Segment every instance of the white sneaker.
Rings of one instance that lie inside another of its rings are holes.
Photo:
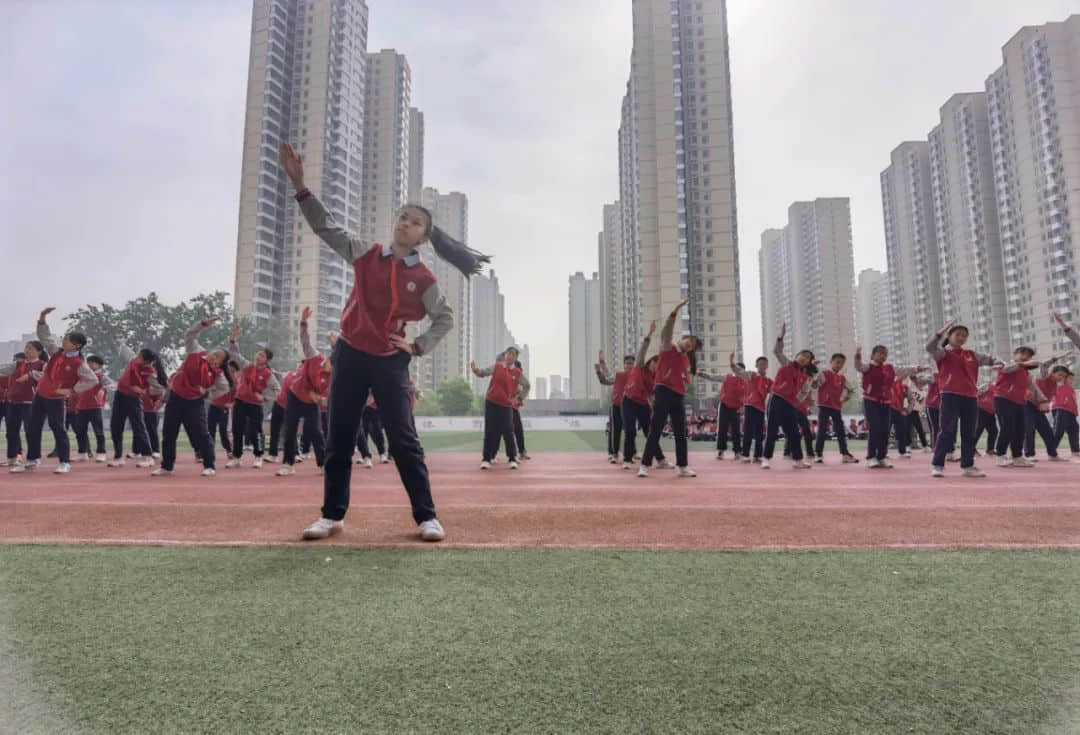
[[[147,456],[141,458],[136,462],[135,466],[138,468],[146,468],[153,467],[155,463],[152,457]]]
[[[341,532],[344,527],[344,521],[335,521],[324,517],[317,520],[302,532],[302,539],[309,540],[323,539]]]
[[[843,464],[856,464],[860,462],[859,459],[851,455],[845,455],[843,458]]]
[[[899,456],[904,459],[912,459],[913,455],[909,452],[903,452],[905,453],[900,453]]]
[[[629,470],[633,469],[633,464],[629,462],[623,462],[622,467],[623,470]]]
[[[931,476],[935,478],[941,478],[945,477],[944,467],[933,466],[932,469]]]
[[[365,469],[372,469],[373,467],[372,458],[364,458],[361,463]]]
[[[980,478],[985,477],[985,473],[984,473],[976,467],[972,466],[973,467],[968,468],[963,471],[964,477],[975,478]]]
[[[614,455],[609,457],[609,463],[614,465],[618,464],[618,460],[616,456],[615,457]]]
[[[688,478],[697,477],[696,473],[691,468],[687,467],[679,467],[677,470],[677,477]]]
[[[279,462],[278,457],[271,455],[267,455],[263,457],[263,461],[273,464]]]
[[[767,470],[771,468],[770,459],[762,458],[760,465],[761,469]]]
[[[517,470],[519,466],[518,462],[514,460],[511,460],[508,464],[509,469],[512,470]]]
[[[674,469],[674,465],[672,465],[669,461],[665,459],[666,460],[660,460],[656,465],[656,469]]]
[[[749,464],[753,461],[752,460],[749,456],[745,456],[741,458],[741,462],[745,464]]]
[[[816,457],[814,461],[815,464],[823,464],[824,462],[823,457]]]
[[[54,474],[69,474],[71,470],[71,465],[68,463],[60,463],[56,469],[54,470]]]
[[[126,455],[126,458],[136,459],[138,457],[134,453],[129,451]]]
[[[881,468],[882,464],[880,460],[875,458],[868,460],[867,467],[869,469],[877,469]]]
[[[173,475],[173,471],[169,470],[159,467],[152,472],[151,475],[156,477]]]
[[[445,539],[445,532],[437,518],[422,522],[419,527],[420,536],[423,541],[432,542],[437,542]]]
[[[261,456],[255,458],[252,465],[252,469],[260,469],[263,465],[263,460]]]
[[[10,473],[19,474],[35,470],[38,465],[38,460],[32,460],[24,463],[18,463],[11,467],[9,471]]]
[[[793,463],[793,469],[800,470],[809,469],[813,468],[811,464],[801,460]]]
[[[649,474],[648,468],[643,465],[641,465],[636,475],[640,478],[648,478]]]
[[[388,455],[384,454],[383,454],[381,455],[380,456],[380,462],[383,464],[388,464],[390,460],[389,459]]]
[[[1034,463],[1040,461],[1039,457],[1033,456],[1025,456],[1025,459],[1030,462]]]
[[[230,469],[233,468],[237,468],[241,466],[241,460],[238,458],[231,458],[226,464],[226,468]]]
[[[997,466],[1004,468],[1011,467],[1015,465],[1015,461],[1009,457],[1004,456],[1000,456],[997,460]]]
[[[491,462],[487,461],[482,461],[480,465],[480,469],[483,470],[489,470],[491,467]]]
[[[212,477],[216,476],[216,470],[213,468],[204,468],[201,473],[200,473],[202,477]]]
[[[928,446],[926,446],[922,448],[922,452],[925,453],[932,453],[932,447]]]
[[[1016,468],[1032,468],[1036,465],[1034,463],[1024,458],[1019,458],[1012,461],[1012,466]]]
[[[103,463],[107,462],[107,455],[105,454],[98,454],[95,458],[95,462],[98,463]]]
[[[499,460],[498,461],[498,457],[494,457],[490,462],[491,465],[497,464]]]
[[[159,452],[152,452],[151,457],[156,460],[160,460],[161,458],[161,453]]]
[[[75,462],[83,462],[87,461],[87,455],[81,454],[77,454],[71,459]]]
[[[112,459],[107,462],[108,467],[116,468],[125,466],[126,461],[123,457],[119,459]]]
[[[284,465],[276,471],[276,476],[283,477],[291,476],[295,475],[295,471],[292,465]]]

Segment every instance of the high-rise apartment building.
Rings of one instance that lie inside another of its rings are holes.
[[[970,331],[969,346],[984,353],[1006,356],[1009,352],[1008,326],[990,135],[985,93],[954,94],[940,110],[940,123],[929,132],[930,165],[936,239],[938,248],[943,318],[967,325]]]
[[[549,376],[550,388],[549,398],[553,400],[568,398],[563,389],[564,385],[562,376],[555,374]]]
[[[887,274],[873,269],[864,269],[859,273],[855,296],[855,309],[857,317],[855,326],[856,346],[863,347],[864,357],[869,358],[872,348],[880,343],[888,347],[893,344],[894,323],[891,309],[889,279]],[[854,355],[848,354],[849,360]]]
[[[570,381],[574,392],[570,397],[577,399],[600,399],[601,387],[595,376],[594,366],[599,352],[603,347],[602,335],[603,319],[603,295],[600,280],[595,272],[591,279],[578,272],[569,277],[569,330]]]
[[[472,378],[468,365],[472,358],[472,294],[471,281],[455,268],[430,251],[430,257],[424,258],[438,280],[440,289],[454,313],[454,328],[429,354],[419,358],[418,377],[422,389],[434,389],[450,378]],[[460,192],[441,193],[436,189],[428,187],[423,189],[419,202],[431,212],[435,223],[450,236],[463,242],[468,242],[468,199]]]
[[[741,349],[738,249],[726,0],[636,0],[633,4],[633,45],[630,74],[619,133],[621,205],[625,213],[622,235],[633,251],[633,271],[638,277],[636,341],[642,325],[653,319],[662,320],[681,299],[690,298],[690,308],[676,330],[698,334],[705,343],[698,362],[703,370],[717,371],[727,363],[727,353]],[[703,383],[695,387],[699,399],[717,392],[717,384]]]
[[[361,238],[369,243],[384,242],[390,237],[398,212],[406,201],[409,189],[408,177],[410,169],[409,155],[411,139],[409,130],[411,89],[411,71],[405,56],[391,49],[367,54],[367,68],[362,203]]]
[[[408,184],[407,201],[413,203],[420,201],[423,189],[424,157],[424,113],[415,107],[409,107],[409,115]]]
[[[769,229],[762,233],[759,254],[759,292],[761,300],[762,336],[762,348],[768,355],[771,351],[782,325],[792,321],[789,270],[787,255],[786,234],[785,229]],[[751,360],[757,357],[743,356]]]
[[[505,314],[505,296],[500,292],[499,281],[493,269],[484,275],[473,276],[470,283],[471,293],[471,358],[480,366],[489,366],[502,351],[515,343],[514,336],[506,325]],[[489,379],[472,376],[472,382],[475,392],[482,395],[487,389]]]
[[[628,272],[629,259],[623,254],[624,240],[622,234],[622,219],[619,202],[603,206],[603,228],[598,237],[598,250],[599,270],[603,300],[602,327],[602,345],[610,360],[620,360],[623,355],[636,351],[638,339],[636,318],[631,317],[632,303],[627,298],[627,292],[635,287],[636,274]]]
[[[360,233],[365,110],[367,21],[369,12],[364,0],[254,0],[253,9],[239,208],[234,303],[235,313],[260,319],[277,318],[291,324],[305,305],[313,307],[320,341],[337,325],[353,279],[352,269],[310,232],[291,197],[290,185],[279,163],[280,143],[289,140],[304,158],[306,180],[340,225]]]
[[[548,379],[545,377],[537,377],[532,384],[532,393],[531,397],[537,400],[548,400]]]
[[[1042,355],[1070,348],[1069,340],[1050,321],[1051,310],[1074,320],[1080,319],[1080,305],[1077,301],[1077,235],[1080,231],[1080,15],[1072,15],[1066,21],[1023,28],[1003,46],[1003,65],[985,81],[1004,275],[1009,339],[1013,345],[1027,344],[1036,347]]]
[[[902,142],[891,154],[891,165],[880,174],[891,306],[896,323],[894,342],[890,347],[890,360],[897,364],[913,364],[924,361],[926,339],[943,325],[940,272],[930,175],[929,144],[923,141]]]

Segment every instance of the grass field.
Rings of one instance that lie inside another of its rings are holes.
[[[223,732],[910,733],[1031,733],[1080,731],[1080,555],[1065,552],[829,553],[468,552],[34,547],[0,547],[0,681],[6,681],[0,731],[34,731],[99,732]]]

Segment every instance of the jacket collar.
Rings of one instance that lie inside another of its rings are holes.
[[[420,256],[418,251],[415,249],[409,253],[402,261],[406,267],[412,267],[420,263]],[[388,244],[382,246],[381,255],[383,258],[392,257],[393,253],[392,246]]]

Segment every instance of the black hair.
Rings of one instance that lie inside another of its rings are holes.
[[[657,361],[658,361],[659,356],[657,355],[653,355],[653,356],[647,359],[645,365],[646,368],[651,364]]]
[[[809,354],[811,362],[814,362],[815,356],[812,350],[804,349],[800,350],[796,353],[796,357],[799,355],[804,353]]]
[[[138,355],[145,363],[154,363],[158,358],[157,354],[151,349],[145,347],[139,350]]]
[[[740,369],[741,370],[745,370],[745,364],[741,362],[736,362],[735,364],[736,368]]]
[[[961,330],[970,335],[970,331],[966,325],[954,325],[948,329],[941,342],[941,347],[945,347],[948,343],[951,336],[957,331]]]
[[[847,356],[842,353],[834,353],[829,360],[842,359],[846,361],[846,357]]]
[[[636,356],[634,355],[624,355],[623,362],[630,361],[636,362]]]
[[[437,255],[453,266],[467,277],[479,274],[484,264],[491,262],[491,256],[485,255],[468,247],[463,243],[451,237],[435,225],[431,211],[422,205],[412,203],[408,203],[402,209],[413,208],[422,211],[427,217],[428,224],[425,233]]]
[[[274,355],[273,350],[268,347],[264,347],[262,350],[266,357],[268,363],[272,360]]]
[[[18,352],[14,354],[13,359],[16,360],[22,359],[26,359],[26,354],[23,352]]]
[[[816,375],[819,371],[817,365],[810,363],[803,367],[804,373],[810,376]]]
[[[879,344],[872,348],[870,353],[872,357],[876,352],[881,351],[886,351],[889,349],[885,345]]]
[[[697,372],[697,368],[696,349],[686,353],[689,360],[690,366],[690,372],[692,376],[696,376]],[[696,336],[694,339],[697,340]]]
[[[84,332],[76,331],[72,331],[65,334],[65,339],[71,342],[77,346],[77,350],[81,352],[82,348],[87,344],[87,338]]]
[[[233,376],[228,368],[232,367],[239,370],[239,364],[233,360],[228,360],[225,367],[222,371],[231,391],[235,386]]]
[[[86,358],[86,363],[97,363],[98,365],[105,366],[105,361],[103,357],[95,354],[96,355],[91,355]]]
[[[168,375],[163,362],[159,356],[155,356],[151,364],[152,364],[156,374],[156,378],[159,384],[163,387],[168,387],[169,384]]]
[[[1023,345],[1018,347],[1013,350],[1014,353],[1024,351],[1028,352],[1030,357],[1034,357],[1036,353],[1035,348],[1025,345]]]
[[[760,356],[755,360],[755,364],[760,361],[765,360],[768,364],[768,357],[764,356]]]
[[[31,340],[26,343],[35,348],[39,354],[39,360],[41,355],[47,354],[46,353],[44,346],[42,342],[38,340]]]
[[[1051,374],[1058,373],[1062,373],[1071,374],[1071,372],[1067,366],[1063,365],[1058,365],[1054,367],[1050,370]]]

